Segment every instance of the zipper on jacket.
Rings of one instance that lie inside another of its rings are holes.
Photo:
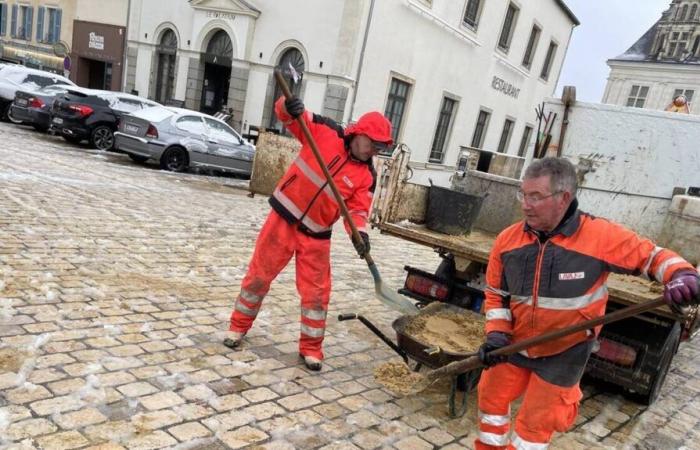
[[[284,191],[296,178],[298,176],[295,174],[293,174],[288,180],[283,183],[283,184],[280,188],[280,192]]]
[[[542,263],[546,247],[549,241],[548,240],[543,243],[537,240],[539,247],[538,257],[537,258],[535,272],[535,276],[533,284],[532,300],[533,304],[532,309],[532,317],[531,324],[533,331],[535,327],[535,315],[537,307],[538,294],[541,277]]]

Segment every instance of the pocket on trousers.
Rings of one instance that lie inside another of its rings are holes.
[[[565,432],[573,425],[578,414],[579,407],[579,403],[582,397],[582,393],[579,387],[577,386],[561,392],[560,398],[561,402],[559,406],[560,410],[555,423],[555,430],[559,432]]]

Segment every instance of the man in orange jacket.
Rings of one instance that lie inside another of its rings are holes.
[[[510,357],[489,356],[490,352],[506,345],[603,315],[608,297],[606,282],[609,273],[641,275],[665,283],[665,299],[673,309],[697,301],[699,276],[695,268],[674,252],[657,246],[620,225],[580,212],[576,198],[577,180],[575,167],[563,158],[543,158],[527,167],[518,195],[525,218],[500,233],[491,252],[486,276],[488,285],[485,306],[487,340],[480,350],[480,357],[488,368],[483,371],[478,388],[479,418],[479,433],[475,443],[475,449],[546,449],[554,433],[568,430],[576,418],[581,397],[579,382],[601,326],[590,332],[582,332],[535,346]],[[523,396],[512,435],[510,431],[510,403]]]
[[[372,159],[379,151],[386,150],[392,143],[390,122],[379,112],[371,112],[361,116],[358,122],[344,129],[330,119],[305,111],[302,101],[296,97],[286,100],[282,97],[275,103],[275,112],[282,123],[303,144],[299,155],[278,183],[270,199],[272,209],[257,239],[254,253],[230,319],[230,330],[224,344],[232,348],[239,346],[244,336],[252,325],[273,280],[295,255],[297,289],[301,298],[301,315],[299,353],[309,370],[320,371],[323,358],[322,347],[331,288],[330,241],[332,226],[340,217],[339,205],[295,118],[302,117],[309,129],[360,233],[363,242],[352,241],[361,257],[369,248],[368,219],[376,178]],[[344,227],[351,234],[347,222]]]

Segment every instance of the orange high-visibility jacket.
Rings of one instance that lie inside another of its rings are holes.
[[[668,282],[678,269],[696,270],[689,263],[672,251],[655,246],[650,240],[642,238],[630,230],[604,219],[594,217],[577,210],[546,242],[541,242],[532,230],[522,221],[509,227],[499,234],[490,255],[487,271],[487,287],[485,307],[486,332],[499,331],[511,334],[514,342],[604,315],[608,294],[606,282],[609,273],[640,275],[664,283]],[[522,353],[529,357],[541,357],[559,353],[578,343],[590,338],[590,332],[584,331],[527,349]],[[601,327],[597,327],[594,331],[597,337]]]
[[[284,125],[302,144],[299,155],[278,183],[270,199],[270,203],[274,210],[290,223],[299,223],[300,230],[310,236],[320,238],[330,238],[332,227],[339,217],[340,209],[331,189],[298,124],[284,109],[284,97],[280,97],[275,104],[275,112]],[[351,216],[359,231],[367,233],[368,213],[371,205],[376,175],[371,160],[364,162],[352,158],[345,144],[345,134],[342,128],[330,119],[305,111],[303,117],[312,134],[325,163],[346,204]],[[346,222],[346,229],[349,233],[349,228]]]

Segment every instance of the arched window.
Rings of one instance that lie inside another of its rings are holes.
[[[685,21],[687,17],[688,7],[687,3],[686,5],[685,3],[682,7],[679,20],[681,21]]]
[[[300,94],[303,75],[305,68],[305,62],[302,54],[298,49],[291,47],[283,52],[279,61],[278,66],[283,72],[285,78],[293,94],[298,95]],[[270,123],[270,128],[278,128],[279,130],[280,125],[274,113],[272,113]],[[276,83],[272,102],[276,101],[282,94],[281,90]]]
[[[156,83],[156,93],[155,97],[157,102],[166,103],[172,99],[175,84],[176,56],[178,45],[177,38],[173,30],[167,28],[163,33],[157,47],[157,55],[158,63]]]
[[[232,42],[227,32],[223,30],[218,30],[212,37],[207,46],[206,57],[206,62],[227,66],[232,65],[233,51],[233,47]]]
[[[690,10],[690,15],[688,19],[688,20],[692,21],[696,20],[696,17],[698,5],[697,4],[693,4]]]

